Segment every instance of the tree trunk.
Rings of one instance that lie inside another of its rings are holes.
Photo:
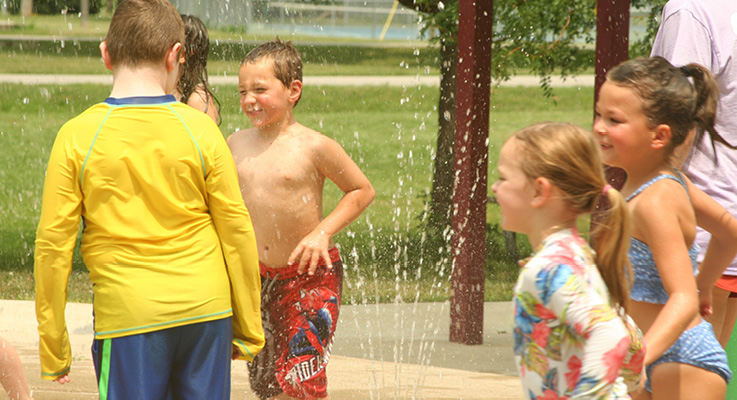
[[[441,44],[441,72],[440,95],[438,107],[439,122],[436,157],[434,164],[433,186],[431,194],[430,213],[429,220],[432,226],[442,232],[451,225],[452,220],[453,176],[455,121],[455,113],[456,101],[455,97],[456,85],[457,55],[457,43],[445,40]]]
[[[22,0],[21,3],[21,15],[24,17],[29,17],[32,15],[33,7],[33,0]]]

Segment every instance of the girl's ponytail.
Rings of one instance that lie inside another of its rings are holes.
[[[626,312],[626,306],[632,284],[633,272],[627,254],[629,248],[630,234],[630,214],[625,200],[619,191],[607,185],[604,189],[602,195],[608,207],[601,215],[594,224],[592,234],[592,244],[596,254],[596,262],[601,275],[607,286],[613,303],[619,306],[622,312]]]
[[[692,116],[697,129],[696,134],[695,143],[700,143],[704,132],[708,132],[713,146],[716,141],[732,149],[737,149],[736,147],[726,141],[715,129],[715,122],[719,93],[718,85],[710,71],[697,63],[692,63],[680,68],[680,71],[688,78],[692,78],[696,96],[695,101],[695,107]]]

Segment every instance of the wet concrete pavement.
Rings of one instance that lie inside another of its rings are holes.
[[[515,400],[523,398],[519,381],[515,375],[513,362],[511,328],[511,302],[485,303],[483,344],[470,346],[449,342],[449,303],[354,305],[342,307],[333,353],[328,367],[329,393],[332,399],[464,399]],[[84,400],[97,398],[96,380],[90,352],[93,336],[91,304],[68,303],[66,311],[67,320],[73,354],[71,382],[64,386],[40,379],[40,371],[34,303],[30,301],[0,300],[0,335],[15,346],[21,357],[35,400]],[[256,399],[249,387],[245,362],[234,362],[232,368],[232,399]],[[3,392],[0,399],[7,399]]]

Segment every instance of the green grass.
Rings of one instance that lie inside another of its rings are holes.
[[[111,20],[110,16],[95,15],[91,15],[88,20],[86,25],[83,25],[81,18],[75,14],[70,14],[66,15],[33,15],[29,17],[23,17],[19,15],[2,15],[3,20],[15,24],[14,28],[9,30],[1,31],[2,35],[37,35],[61,37],[68,37],[73,36],[80,37],[101,38],[105,36]]]
[[[0,70],[4,73],[48,73],[52,64],[54,74],[103,74],[108,72],[101,62],[98,45],[106,34],[110,19],[103,16],[91,16],[87,26],[83,27],[78,16],[34,16],[24,19],[17,16],[8,16],[9,20],[19,25],[16,29],[0,32],[4,36],[10,36],[12,40],[0,41]],[[305,75],[410,75],[438,73],[438,50],[422,40],[408,45],[406,41],[401,42],[362,40],[329,39],[304,36],[286,37],[293,41],[303,54]],[[210,30],[211,48],[207,71],[212,75],[236,75],[240,61],[249,51],[260,43],[275,38],[272,36]],[[22,38],[41,35],[55,39],[41,41]]]
[[[35,14],[29,17],[22,17],[18,15],[2,15],[2,20],[15,24],[14,28],[8,30],[0,31],[1,35],[47,36],[102,39],[106,34],[111,20],[111,16],[101,11],[99,14],[90,15],[85,26],[79,14],[53,15],[41,15]],[[232,41],[260,42],[274,38],[271,33],[265,34],[255,30],[248,32],[237,27],[232,27],[221,29],[208,27],[208,34],[213,41]],[[367,39],[331,37],[288,34],[284,39],[307,42],[316,42],[327,41],[344,44],[367,43],[377,43],[377,39],[365,38]],[[420,39],[411,41],[386,39],[380,43],[386,46],[399,46],[414,45],[422,46],[426,43]]]
[[[428,301],[447,300],[451,269],[448,260],[439,259],[432,253],[438,249],[420,245],[424,239],[419,218],[432,183],[433,158],[437,131],[437,88],[347,87],[327,87],[320,89],[307,87],[295,113],[301,122],[336,139],[362,168],[377,190],[376,199],[364,215],[336,238],[346,262],[345,298],[347,302],[392,301],[396,299]],[[0,84],[0,205],[0,298],[29,299],[33,297],[32,273],[34,236],[39,214],[45,167],[56,132],[65,121],[107,96],[110,88],[100,85],[72,85],[68,86]],[[592,89],[556,89],[556,99],[545,99],[537,88],[499,88],[492,93],[489,161],[490,183],[497,179],[494,169],[501,143],[515,130],[541,120],[571,121],[585,127],[590,126],[593,95]],[[487,281],[486,300],[509,300],[516,272],[516,264],[500,255],[504,245],[497,230],[489,235],[490,257],[486,267]],[[225,136],[249,125],[238,107],[238,95],[234,85],[215,88],[223,105],[221,129]],[[78,253],[68,293],[73,301],[90,301],[92,293]],[[325,210],[331,210],[342,193],[333,185],[327,184]],[[489,205],[488,221],[493,227],[498,217],[496,206]],[[523,238],[519,240],[524,251],[529,251]]]
[[[420,49],[400,47],[389,48],[367,47],[333,44],[305,44],[295,43],[303,54],[305,76],[346,75],[422,75],[438,73],[435,47],[424,47]],[[4,73],[33,74],[48,73],[53,64],[53,72],[59,74],[108,74],[101,60],[98,41],[28,41],[12,40],[0,42],[0,70]],[[212,45],[208,65],[209,75],[237,75],[240,61],[258,43],[245,43],[229,42]]]

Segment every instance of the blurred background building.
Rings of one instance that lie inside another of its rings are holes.
[[[419,38],[421,26],[418,22],[418,14],[400,5],[393,0],[284,0],[280,1],[264,0],[172,0],[173,4],[183,13],[197,15],[210,26],[223,28],[232,27],[236,30],[251,33],[287,35],[291,34],[332,37],[407,40]]]

